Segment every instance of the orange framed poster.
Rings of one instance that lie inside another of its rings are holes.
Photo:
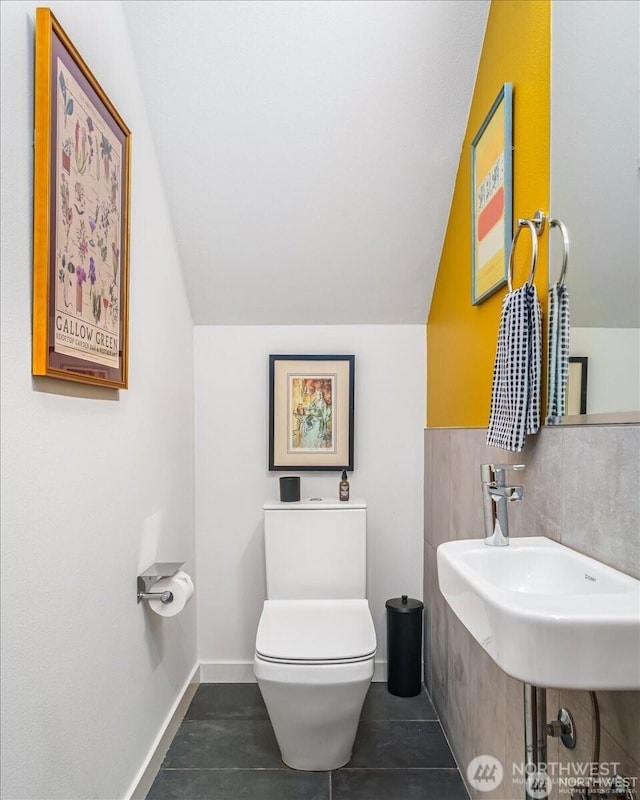
[[[49,8],[36,9],[34,213],[33,312],[33,374],[115,388],[128,388],[129,228],[129,182],[131,133]]]

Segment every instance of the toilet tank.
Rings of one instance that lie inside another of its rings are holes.
[[[356,500],[345,503],[335,499],[320,499],[289,503],[269,503],[264,506],[265,550],[267,599],[364,599],[366,595],[366,502]]]

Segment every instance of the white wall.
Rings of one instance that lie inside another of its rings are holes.
[[[34,2],[1,2],[2,157],[1,218],[2,379],[2,796],[11,800],[118,798],[126,795],[196,662],[195,602],[176,619],[160,620],[135,603],[138,564],[157,557],[186,559],[193,570],[194,544],[193,499],[193,400],[192,325],[171,226],[121,5],[117,2],[53,2],[49,4],[133,132],[131,266],[130,388],[119,393],[31,377],[32,163]]]
[[[571,323],[577,327],[636,328],[640,327],[640,230],[638,223],[640,208],[638,169],[640,126],[640,51],[638,33],[640,25],[640,3],[623,0],[574,0],[552,3],[550,213],[566,224],[572,242],[566,280],[571,302]],[[552,250],[551,283],[558,279],[561,261],[560,252],[561,238],[557,230],[550,238]]]
[[[640,409],[640,382],[639,378],[640,358],[640,329],[628,328],[587,328],[571,327],[570,336],[570,350],[572,356],[588,356],[587,387],[587,414],[637,411]]]
[[[185,260],[194,320],[198,324],[423,323],[426,318],[439,261],[489,7],[489,0],[342,0],[335,2],[288,0],[225,2],[127,0],[124,5],[139,66],[180,250]],[[190,158],[176,158],[176,142],[184,142]]]
[[[292,353],[351,354],[356,355],[355,470],[350,476],[352,497],[364,497],[368,502],[368,594],[378,637],[378,659],[386,660],[385,599],[405,594],[422,598],[424,373],[424,326],[199,326],[195,327],[196,517],[198,604],[198,641],[203,681],[252,680],[255,634],[265,595],[262,503],[278,497],[278,479],[281,474],[267,469],[268,355]],[[339,473],[300,473],[302,495],[337,496]]]

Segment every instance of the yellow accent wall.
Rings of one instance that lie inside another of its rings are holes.
[[[539,207],[546,213],[549,207],[550,87],[550,0],[492,0],[437,278],[427,325],[427,427],[486,427],[488,423],[494,361],[501,305],[507,287],[502,288],[478,306],[471,306],[471,166],[470,145],[504,82],[513,82],[513,171],[513,218],[531,217]],[[547,232],[538,239],[539,255],[535,281],[543,311],[543,328],[547,289]],[[523,231],[518,240],[513,285],[518,287],[528,276],[530,251],[528,231]]]

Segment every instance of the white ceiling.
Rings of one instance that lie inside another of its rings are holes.
[[[196,324],[274,324],[421,323],[426,320],[445,229],[488,11],[488,0],[286,0],[184,2],[125,0],[124,4]]]

